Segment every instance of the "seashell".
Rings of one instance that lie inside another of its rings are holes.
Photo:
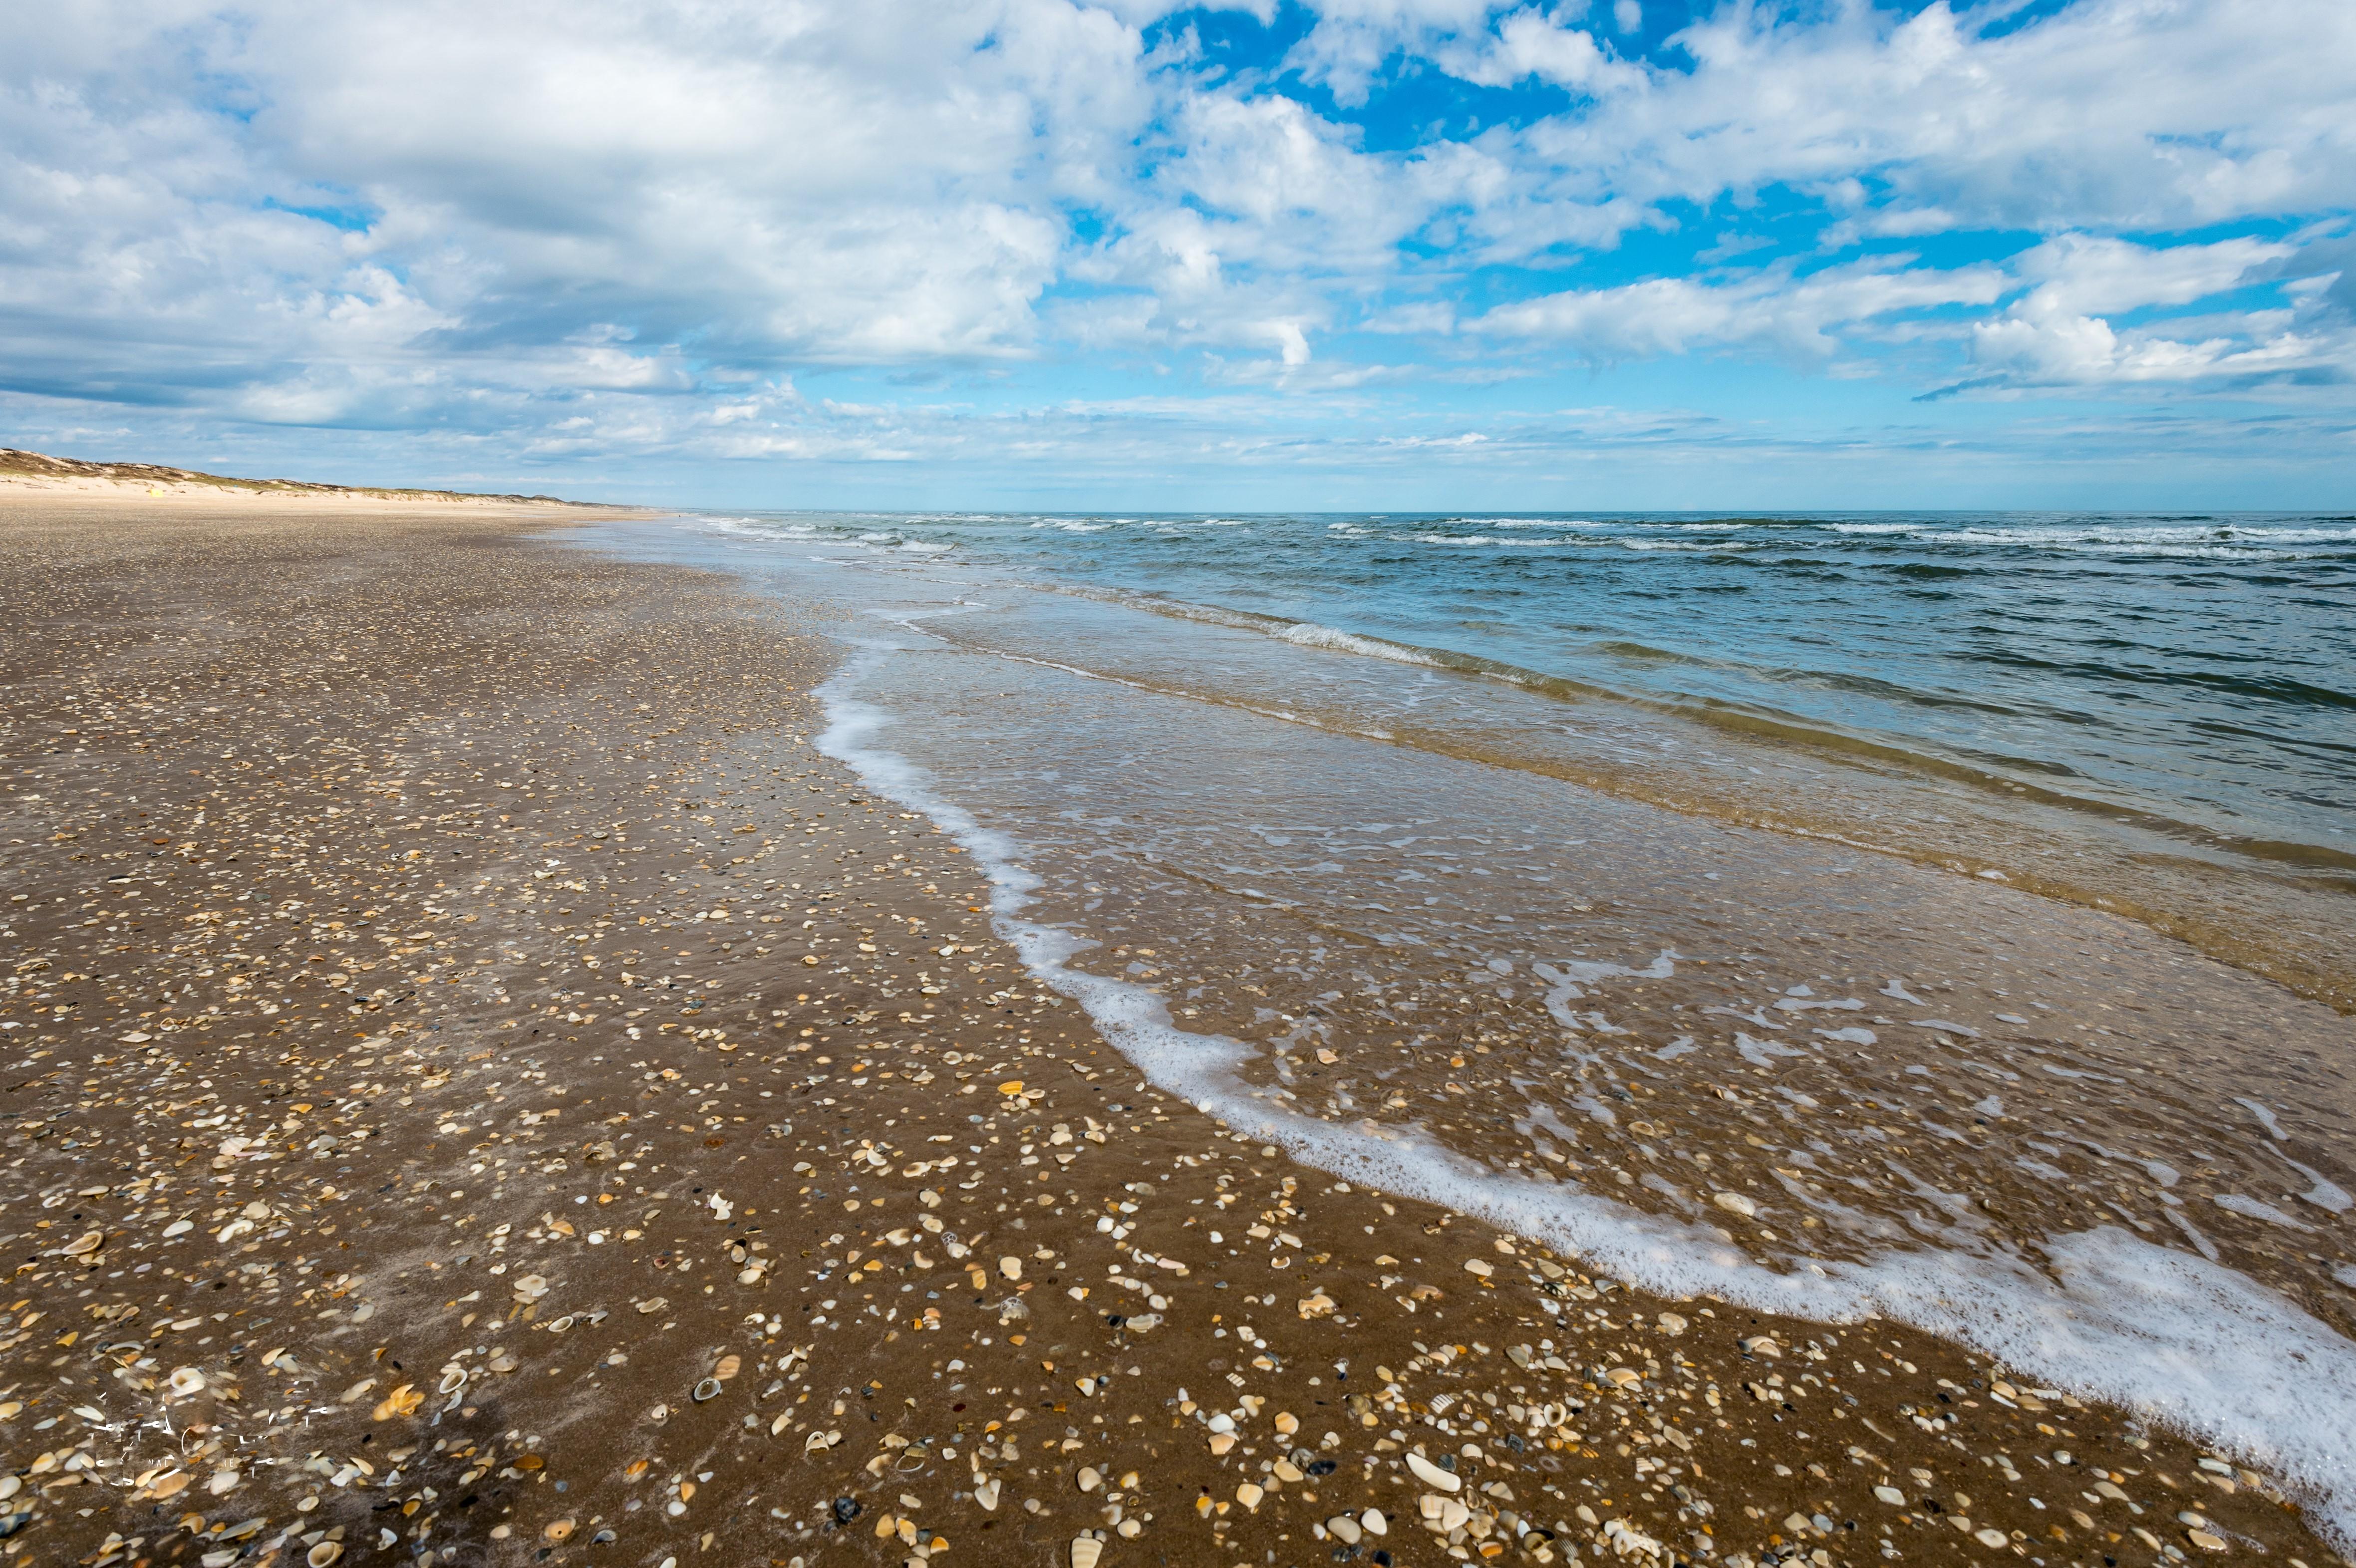
[[[454,1368],[444,1374],[438,1386],[438,1392],[443,1394],[450,1394],[465,1387],[468,1380],[468,1373],[464,1368]]]
[[[1328,1533],[1348,1545],[1356,1545],[1361,1541],[1364,1531],[1356,1520],[1347,1515],[1339,1515],[1325,1521],[1324,1527]]]
[[[1019,1281],[1022,1276],[1022,1259],[1012,1255],[1004,1255],[999,1261],[999,1266],[1001,1275],[1008,1281]]]
[[[1102,1555],[1103,1543],[1092,1536],[1081,1535],[1074,1539],[1070,1545],[1069,1555],[1071,1568],[1097,1568]]]
[[[1387,1530],[1387,1517],[1379,1509],[1369,1507],[1359,1517],[1359,1522],[1368,1533],[1378,1536],[1386,1534]]]
[[[511,1289],[516,1298],[520,1302],[530,1303],[538,1301],[547,1294],[550,1283],[541,1275],[531,1274],[521,1276],[512,1283]]]
[[[1721,1209],[1747,1218],[1756,1215],[1756,1204],[1748,1197],[1739,1193],[1722,1191],[1713,1194],[1712,1202]]]
[[[717,1378],[706,1377],[699,1381],[692,1390],[691,1398],[695,1403],[703,1403],[718,1396],[722,1390],[722,1384]]]
[[[183,1219],[175,1221],[164,1228],[161,1233],[165,1239],[171,1239],[187,1233],[195,1228],[192,1221]]]
[[[995,1510],[1000,1499],[1001,1484],[997,1478],[989,1478],[977,1481],[973,1489],[974,1501],[985,1510]]]
[[[330,1541],[322,1541],[310,1548],[305,1558],[307,1568],[330,1568],[342,1555],[343,1548],[341,1542]]]
[[[22,1479],[14,1474],[0,1475],[0,1502],[16,1497],[22,1488]]]
[[[1300,1424],[1298,1418],[1289,1413],[1280,1413],[1273,1418],[1272,1424],[1279,1434],[1286,1435],[1291,1435],[1299,1432]]]
[[[722,1381],[733,1379],[741,1371],[741,1358],[734,1353],[723,1356],[713,1368],[712,1377]]]
[[[61,1249],[62,1255],[72,1257],[83,1257],[95,1253],[104,1245],[105,1234],[100,1231],[91,1231],[79,1237]]]
[[[546,1324],[547,1332],[562,1334],[574,1325],[575,1316],[572,1314],[564,1314]]]
[[[202,1391],[208,1385],[204,1374],[193,1367],[183,1366],[173,1370],[167,1380],[167,1388],[174,1396],[186,1398]]]
[[[1463,1265],[1465,1270],[1479,1277],[1485,1278],[1490,1276],[1494,1272],[1492,1265],[1483,1259],[1474,1258],[1466,1260]]]
[[[569,1518],[556,1520],[545,1527],[542,1532],[544,1538],[552,1542],[560,1542],[568,1539],[576,1530],[575,1521]]]
[[[211,1495],[218,1496],[223,1495],[236,1488],[242,1477],[239,1471],[233,1468],[218,1470],[209,1478],[207,1489]]]
[[[813,1431],[805,1440],[805,1454],[821,1452],[833,1446],[841,1441],[841,1433],[830,1431],[822,1433]]]
[[[1260,1487],[1254,1483],[1247,1481],[1237,1485],[1235,1495],[1236,1500],[1249,1510],[1255,1511],[1266,1494]]]
[[[1452,1493],[1460,1489],[1462,1484],[1461,1477],[1443,1469],[1417,1453],[1410,1451],[1405,1456],[1408,1467],[1422,1482],[1440,1491]]]
[[[1076,1479],[1078,1489],[1085,1493],[1093,1492],[1102,1485],[1102,1475],[1094,1467],[1083,1467],[1077,1473]]]

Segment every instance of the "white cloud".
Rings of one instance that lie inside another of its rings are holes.
[[[1608,288],[1569,291],[1498,307],[1468,324],[1468,330],[1496,337],[1560,344],[1590,359],[1607,361],[1682,354],[1696,349],[1757,345],[1800,356],[1829,357],[1838,347],[1834,332],[1892,315],[1948,305],[1993,304],[2008,289],[2008,280],[1992,265],[1944,270],[1904,265],[1906,257],[1833,267],[1794,280],[1784,268],[1768,269],[1722,283],[1671,277]]]
[[[1465,378],[1463,339],[1515,347],[1506,370],[1726,349],[1850,374],[1887,369],[1901,338],[1913,387],[1960,377],[2008,389],[2132,386],[2180,391],[2346,376],[2356,252],[2329,225],[2276,239],[2290,223],[2356,209],[2356,9],[2338,0],[2081,0],[2017,25],[1998,9],[1715,6],[1669,50],[1638,56],[1639,6],[1456,0],[1321,0],[1297,49],[1231,69],[1196,37],[1149,52],[1144,29],[1177,9],[1169,0],[526,0],[490,8],[452,0],[81,0],[0,13],[0,384],[34,399],[186,409],[262,424],[493,432],[519,451],[750,440],[794,409],[783,451],[929,451],[880,415],[810,414],[787,378],[877,367],[931,386],[982,368],[1150,376],[1323,396]],[[1420,74],[1418,102],[1467,84],[1519,92],[1515,120],[1478,130],[1452,112],[1416,133],[1351,109],[1395,76]],[[1830,250],[1968,229],[1990,261],[1933,267],[1887,254],[1826,268]],[[1803,229],[1829,250],[1809,257],[1751,247],[1751,237]],[[1291,97],[1284,66],[1333,91],[1338,112]],[[1532,284],[1532,269],[1577,263],[1588,288]],[[1379,367],[1353,362],[1353,333],[1383,335]],[[1648,230],[1643,263],[1610,253]]]
[[[2295,378],[2340,379],[2356,370],[2356,335],[2318,290],[2309,290],[2297,307],[2233,311],[2188,321],[2168,319],[2122,330],[2107,318],[2153,306],[2181,306],[2217,296],[2262,271],[2293,261],[2297,246],[2245,239],[2155,249],[2115,239],[2071,234],[2046,242],[2014,259],[2012,269],[2033,286],[1998,318],[1975,325],[1972,357],[1987,383],[2014,388],[2254,382]]]

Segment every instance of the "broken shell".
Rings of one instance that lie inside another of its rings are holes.
[[[841,1441],[840,1432],[813,1432],[806,1438],[805,1454],[818,1453],[830,1448]]]
[[[196,1368],[184,1366],[174,1370],[168,1377],[167,1387],[172,1394],[178,1397],[188,1397],[206,1388],[206,1378]]]
[[[62,1249],[63,1255],[73,1257],[86,1256],[95,1253],[104,1244],[105,1238],[102,1232],[91,1231],[79,1237]]]
[[[1020,1258],[1012,1255],[1005,1255],[999,1260],[999,1265],[1001,1275],[1009,1281],[1018,1281],[1022,1275],[1022,1262]]]
[[[1254,1483],[1247,1481],[1239,1484],[1235,1492],[1236,1500],[1248,1509],[1255,1511],[1266,1494],[1260,1487]]]
[[[531,1274],[520,1277],[514,1282],[511,1287],[514,1296],[519,1301],[526,1303],[536,1302],[546,1295],[549,1288],[549,1282],[541,1275]]]
[[[1281,1435],[1291,1435],[1299,1432],[1300,1424],[1298,1418],[1289,1413],[1280,1413],[1273,1418],[1273,1424],[1276,1431]]]
[[[715,1397],[722,1392],[722,1384],[717,1378],[706,1377],[699,1381],[692,1390],[691,1398],[697,1403],[707,1402]]]
[[[1103,1544],[1092,1536],[1084,1535],[1074,1538],[1069,1552],[1071,1568],[1098,1568],[1103,1551]]]
[[[304,1559],[308,1568],[328,1568],[341,1558],[343,1548],[340,1542],[330,1541],[323,1541],[311,1547]]]
[[[1000,1498],[1001,1483],[994,1478],[977,1481],[973,1488],[973,1497],[976,1503],[985,1510],[995,1510]]]
[[[1405,1456],[1408,1467],[1420,1481],[1440,1490],[1452,1493],[1461,1488],[1462,1482],[1459,1477],[1441,1468],[1420,1455],[1410,1451]]]

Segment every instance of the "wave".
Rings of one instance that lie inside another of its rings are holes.
[[[1920,776],[1961,784],[2010,803],[2030,803],[2133,826],[2179,843],[2222,851],[2280,868],[2342,879],[2356,871],[2356,852],[2303,840],[2227,835],[2139,802],[2056,787],[2055,778],[2069,777],[2088,787],[2095,784],[2062,763],[2029,757],[1958,754],[1903,744],[1887,733],[1858,732],[1783,709],[1706,697],[1639,691],[1555,674],[1447,647],[1412,644],[1324,624],[1224,606],[1066,583],[1047,583],[1047,590],[1177,618],[1251,632],[1298,646],[1444,670],[1569,702],[1601,700],[1670,716],[1757,742],[1798,748],[1849,762],[1897,767]],[[1844,686],[1885,698],[1973,709],[2009,717],[2011,709],[1967,698],[1931,699],[1911,688],[1837,671],[1779,671],[1746,664],[1736,667],[1760,678]],[[1708,665],[1714,661],[1622,642],[1633,660]]]

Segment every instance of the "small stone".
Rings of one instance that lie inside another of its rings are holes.
[[[1387,1516],[1378,1509],[1368,1507],[1359,1517],[1359,1522],[1367,1533],[1377,1536],[1386,1535],[1387,1531]]]
[[[1992,1528],[1985,1527],[1974,1531],[1974,1538],[1982,1544],[1992,1549],[2000,1549],[2009,1542],[2004,1531]]]
[[[1357,1520],[1347,1515],[1339,1515],[1326,1521],[1325,1528],[1328,1532],[1345,1544],[1355,1545],[1363,1539],[1364,1531]]]
[[[1102,1484],[1102,1476],[1094,1467],[1083,1467],[1077,1473],[1076,1479],[1078,1488],[1084,1493],[1095,1492]]]
[[[1494,1272],[1493,1266],[1484,1260],[1474,1258],[1466,1260],[1463,1264],[1465,1270],[1479,1277],[1486,1278],[1492,1275]]]
[[[1757,1211],[1754,1201],[1742,1194],[1726,1191],[1714,1193],[1712,1200],[1714,1204],[1723,1210],[1747,1218],[1755,1216]]]
[[[1873,1493],[1878,1499],[1890,1506],[1898,1507],[1905,1506],[1906,1499],[1903,1493],[1894,1487],[1884,1485],[1878,1485],[1873,1488]]]
[[[2204,1551],[2220,1553],[2227,1550],[2227,1542],[2221,1537],[2204,1530],[2191,1530],[2187,1532],[2187,1538],[2195,1546]]]

